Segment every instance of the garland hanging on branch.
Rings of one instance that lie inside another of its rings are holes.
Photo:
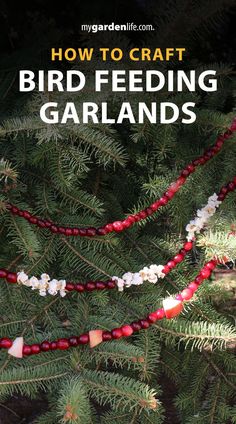
[[[208,200],[207,204],[202,208],[197,211],[197,216],[186,226],[187,236],[187,241],[179,251],[165,266],[154,264],[144,268],[138,272],[127,272],[121,278],[114,276],[109,281],[90,281],[85,284],[67,282],[64,280],[50,279],[49,274],[43,273],[39,279],[34,276],[30,277],[23,271],[16,273],[4,269],[0,269],[0,278],[4,278],[10,283],[17,283],[32,288],[32,290],[38,290],[41,296],[46,296],[46,294],[55,295],[59,293],[63,298],[69,292],[74,290],[78,292],[100,290],[118,288],[119,291],[123,291],[124,287],[129,287],[133,285],[140,285],[145,282],[149,282],[155,284],[159,279],[163,279],[170,271],[183,261],[187,253],[192,250],[195,233],[199,233],[204,227],[208,221],[214,214],[228,193],[236,189],[236,176],[232,181],[222,187],[218,195],[214,193]]]
[[[44,352],[58,350],[64,350],[81,345],[89,344],[91,348],[92,348],[103,342],[130,336],[135,332],[149,328],[150,325],[155,324],[155,322],[164,318],[169,319],[176,317],[181,313],[184,307],[184,302],[190,300],[202,282],[210,277],[217,264],[217,260],[208,261],[193,281],[175,297],[169,297],[162,300],[162,307],[150,313],[146,318],[135,321],[129,324],[125,324],[120,327],[115,328],[110,331],[99,329],[92,330],[87,333],[82,334],[78,336],[72,336],[68,338],[61,338],[55,341],[50,342],[46,340],[41,343],[35,343],[31,345],[25,344],[23,337],[18,337],[14,340],[4,337],[0,339],[0,348],[8,349],[9,355],[19,358]]]
[[[142,221],[153,214],[159,209],[164,206],[173,198],[176,193],[185,182],[189,175],[190,175],[195,171],[197,166],[203,165],[216,155],[221,149],[226,139],[232,136],[233,132],[236,131],[236,118],[229,129],[222,135],[218,137],[214,146],[206,150],[203,155],[191,162],[181,173],[177,180],[171,184],[167,190],[159,200],[157,200],[148,207],[135,214],[129,216],[122,221],[117,221],[110,223],[98,228],[91,227],[87,228],[75,228],[60,226],[54,223],[50,220],[45,220],[31,214],[29,211],[20,209],[16,206],[12,204],[7,204],[7,210],[11,213],[19,216],[25,219],[30,223],[39,227],[47,229],[54,233],[69,236],[86,236],[90,237],[95,236],[102,236],[112,232],[120,232],[132,226],[136,222]]]

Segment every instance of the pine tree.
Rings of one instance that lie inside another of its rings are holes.
[[[0,203],[0,242],[1,248],[0,267],[19,271],[23,268],[28,274],[38,276],[46,271],[54,277],[74,281],[105,280],[111,276],[138,270],[153,263],[164,264],[174,254],[185,238],[185,226],[212,193],[219,191],[220,187],[235,176],[236,136],[227,140],[221,152],[204,166],[198,168],[168,205],[157,213],[120,234],[113,233],[104,237],[66,237],[39,229],[20,217],[8,213],[5,202],[10,202],[35,214],[66,226],[96,227],[115,220],[146,207],[162,194],[185,166],[213,144],[218,134],[223,133],[230,125],[234,116],[232,94],[235,85],[231,68],[225,65],[205,65],[194,63],[195,69],[217,69],[219,91],[204,95],[200,92],[190,95],[197,104],[197,121],[191,125],[164,125],[147,123],[134,125],[45,125],[38,117],[39,106],[47,99],[48,94],[19,97],[17,106],[2,115],[0,131],[1,152],[0,173],[1,188]],[[234,351],[236,339],[232,304],[235,282],[232,275],[227,283],[216,272],[212,279],[201,286],[193,300],[179,317],[173,320],[163,320],[129,338],[107,342],[93,349],[83,345],[70,350],[43,353],[17,360],[10,357],[2,349],[0,353],[0,401],[4,401],[16,392],[33,399],[46,392],[47,400],[46,411],[35,420],[35,424],[74,423],[119,423],[162,424],[167,413],[161,401],[166,380],[171,381],[176,389],[175,404],[180,422],[186,424],[224,424],[236,421],[233,397],[236,388]],[[160,305],[167,293],[174,294],[184,288],[196,275],[205,261],[215,256],[229,258],[227,267],[233,267],[236,255],[236,239],[231,226],[235,224],[236,193],[231,193],[221,206],[205,231],[199,236],[194,251],[166,279],[155,285],[149,284],[128,289],[121,293],[114,290],[67,294],[64,298],[51,296],[43,297],[23,286],[10,285],[2,280],[0,286],[1,310],[0,336],[14,338],[22,334],[29,344],[87,332],[95,327],[108,330],[145,316]],[[168,95],[178,105],[190,100],[189,92]],[[117,95],[109,101],[110,112],[116,114],[121,100]],[[72,96],[78,107],[90,96],[84,92],[84,98]],[[64,93],[60,98],[61,105],[70,99],[70,95]],[[168,98],[164,90],[159,95],[159,100]],[[140,96],[130,99],[134,108]],[[150,96],[141,95],[150,101]]]

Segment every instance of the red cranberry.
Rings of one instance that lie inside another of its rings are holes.
[[[123,336],[121,328],[116,328],[112,330],[111,329],[112,338],[114,339],[118,339],[122,337]]]
[[[9,283],[17,283],[17,274],[15,273],[10,272],[8,273],[6,278]]]
[[[184,255],[179,253],[180,254],[175,255],[175,257],[173,259],[175,263],[179,263],[183,261],[184,259]]]
[[[158,320],[163,319],[165,316],[165,312],[163,308],[161,308],[156,311],[156,315]]]
[[[203,268],[200,273],[200,274],[203,279],[207,279],[211,274],[211,271],[209,269],[205,268]]]
[[[51,231],[54,233],[58,233],[58,227],[54,225],[51,226]]]
[[[65,228],[60,226],[59,228],[58,226],[58,232],[61,234],[65,234],[66,233],[66,229]]]
[[[204,278],[200,275],[199,275],[195,278],[194,282],[199,285],[200,284],[202,283],[203,279]]]
[[[23,348],[23,355],[29,356],[29,354],[30,356],[32,352],[31,347],[30,345],[24,345]]]
[[[6,278],[8,273],[5,269],[0,269],[0,278]]]
[[[191,242],[186,242],[184,245],[184,250],[189,251],[192,249],[193,245],[193,243]]]
[[[46,226],[44,221],[39,219],[37,222],[37,225],[41,228],[45,228],[45,226]]]
[[[40,345],[38,344],[34,344],[32,345],[31,346],[31,354],[39,354],[41,350]]]
[[[81,292],[83,292],[85,289],[85,285],[79,283],[78,282],[75,286],[76,291]]]
[[[9,338],[1,338],[0,341],[0,348],[3,348],[7,349],[11,348],[11,347],[13,343]]]
[[[178,300],[183,301],[183,298],[181,294],[177,294],[175,297],[177,301]]]
[[[167,264],[168,268],[172,269],[173,268],[177,265],[176,264],[174,260],[170,260]]]
[[[56,341],[52,341],[51,343],[50,341],[50,350],[56,350],[57,348],[57,342]]]
[[[159,201],[160,206],[165,206],[168,202],[168,198],[165,196],[164,196],[160,198]]]
[[[72,236],[73,232],[71,228],[66,228],[65,231],[65,235],[68,236]]]
[[[110,341],[112,339],[112,335],[111,332],[107,331],[103,331],[102,337],[103,339],[103,341]]]
[[[92,291],[96,289],[96,285],[95,283],[91,281],[92,282],[87,282],[85,285],[85,289],[88,291]]]
[[[87,229],[87,236],[90,237],[94,237],[96,234],[96,228],[91,227]]]
[[[69,341],[69,345],[73,347],[74,347],[78,346],[79,342],[78,341],[78,337],[74,336],[72,336],[67,340]]]
[[[188,287],[193,293],[198,289],[198,285],[196,283],[192,282],[188,285]]]
[[[182,295],[183,300],[188,300],[192,298],[193,294],[192,290],[189,288],[184,289],[181,293],[181,297]]]
[[[119,232],[123,231],[124,227],[122,222],[121,221],[117,221],[113,223],[113,229],[115,232]]]
[[[31,214],[27,211],[23,211],[23,217],[26,219],[30,219],[31,218]]]
[[[125,325],[121,327],[122,335],[125,337],[127,337],[133,334],[133,330],[131,326],[129,325]]]
[[[99,227],[96,231],[97,235],[102,236],[106,235],[108,232],[108,230],[106,228],[102,227],[100,229]]]
[[[216,262],[215,261],[211,261],[207,263],[205,267],[211,270],[214,270],[216,266]]]
[[[79,229],[77,228],[72,228],[72,235],[74,236],[78,236],[79,234]]]
[[[37,224],[37,218],[33,216],[29,218],[29,222],[32,224]]]
[[[105,283],[101,281],[97,281],[96,284],[96,289],[101,290],[105,289],[106,288],[106,284]]]
[[[106,224],[105,228],[108,233],[112,232],[114,228],[113,229],[113,224],[111,223],[107,223],[109,224]]]
[[[81,344],[87,344],[89,341],[89,335],[87,334],[83,334],[79,336],[78,339],[78,343]]]
[[[116,287],[116,285],[115,281],[110,280],[110,281],[107,282],[107,287],[110,289],[112,289]]]
[[[139,322],[141,326],[142,329],[146,329],[150,326],[149,322],[145,319],[141,319],[143,320],[139,320]]]
[[[157,316],[156,312],[153,312],[149,314],[147,318],[150,323],[155,323],[157,320]]]
[[[43,341],[40,346],[42,351],[45,352],[50,350],[50,343],[47,341]]]
[[[75,289],[75,285],[73,283],[67,282],[66,285],[65,289],[68,291],[73,291]]]
[[[168,274],[170,272],[170,268],[166,265],[165,265],[162,271],[164,274]]]
[[[62,339],[58,339],[57,344],[57,348],[61,350],[64,350],[69,348],[69,341],[65,338],[60,338]]]
[[[138,331],[142,330],[141,329],[141,324],[138,322],[133,322],[132,321],[131,326],[135,332]]]

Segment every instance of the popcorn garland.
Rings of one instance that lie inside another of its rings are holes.
[[[155,322],[164,318],[171,319],[178,316],[182,311],[184,307],[184,302],[188,301],[192,298],[198,287],[202,284],[204,280],[209,279],[217,264],[217,260],[208,261],[196,277],[194,281],[190,282],[188,286],[178,294],[175,298],[171,296],[162,300],[162,307],[150,313],[146,318],[135,321],[129,324],[125,324],[120,327],[112,329],[110,331],[99,329],[92,330],[87,333],[84,333],[78,336],[71,336],[68,338],[61,338],[50,342],[47,340],[29,345],[24,343],[23,337],[18,337],[14,340],[4,337],[0,339],[0,348],[8,349],[8,354],[17,358],[24,358],[22,357],[57,350],[64,350],[81,345],[89,344],[91,349],[103,342],[109,341],[131,336],[132,334],[141,330],[149,328],[149,326],[155,324]]]
[[[208,200],[207,204],[203,208],[198,210],[197,215],[186,227],[186,231],[188,232],[187,239],[182,248],[165,266],[154,264],[144,268],[138,272],[134,273],[130,272],[125,273],[122,277],[113,276],[109,281],[90,281],[84,284],[67,282],[64,280],[50,279],[49,274],[42,274],[40,279],[33,277],[29,278],[27,274],[23,271],[16,273],[10,272],[4,269],[0,269],[0,278],[4,278],[10,283],[18,283],[32,288],[32,290],[38,290],[41,296],[48,294],[55,296],[59,293],[63,297],[70,291],[76,290],[78,292],[98,290],[118,288],[118,291],[122,291],[126,287],[130,287],[133,285],[140,285],[145,282],[149,282],[153,284],[157,283],[158,279],[162,279],[176,266],[183,261],[188,251],[192,250],[195,233],[199,233],[204,227],[208,221],[214,214],[228,193],[235,190],[236,186],[236,176],[232,181],[222,187],[218,195],[214,193]]]
[[[196,159],[188,165],[186,167],[181,173],[177,180],[171,184],[167,190],[159,200],[157,200],[147,208],[135,214],[129,216],[122,221],[117,221],[110,223],[98,228],[91,227],[87,228],[75,228],[59,226],[50,220],[45,220],[33,215],[28,210],[22,210],[12,204],[7,204],[7,210],[14,215],[17,215],[25,219],[30,223],[39,227],[47,229],[56,234],[62,234],[66,236],[85,236],[89,237],[96,236],[102,236],[112,232],[120,232],[132,226],[136,222],[143,220],[155,213],[160,208],[164,206],[174,197],[176,193],[185,182],[189,175],[196,171],[196,166],[203,165],[216,155],[221,149],[226,139],[232,136],[233,132],[236,131],[236,118],[235,118],[230,128],[222,135],[218,137],[214,146],[206,150],[203,155]]]
[[[188,232],[187,239],[189,241],[193,240],[195,237],[195,233],[200,233],[200,232],[204,227],[207,223],[209,219],[213,216],[216,211],[216,210],[222,202],[218,198],[218,196],[215,192],[213,195],[209,197],[207,205],[201,209],[200,208],[197,212],[197,216],[192,220],[190,222],[186,227],[186,231]]]

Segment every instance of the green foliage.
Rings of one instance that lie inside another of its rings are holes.
[[[16,99],[16,104],[2,115],[0,126],[0,243],[1,247],[0,266],[19,271],[23,269],[33,276],[47,271],[52,277],[84,282],[91,279],[107,279],[111,276],[139,270],[145,265],[165,263],[181,245],[185,237],[185,226],[212,193],[217,192],[221,186],[235,176],[236,135],[227,140],[221,152],[204,166],[198,168],[169,204],[151,217],[122,233],[92,238],[69,238],[38,229],[21,218],[10,215],[6,208],[6,201],[65,226],[100,226],[146,207],[163,193],[185,166],[213,144],[217,135],[227,128],[233,117],[232,95],[234,84],[231,67],[220,64],[203,65],[189,60],[189,67],[200,72],[204,69],[216,69],[219,89],[206,95],[160,91],[158,101],[171,100],[178,104],[191,100],[196,102],[197,121],[191,125],[174,124],[170,125],[149,124],[113,126],[105,125],[45,125],[38,117],[39,106],[45,101],[44,95],[37,95]],[[77,423],[162,424],[168,414],[164,400],[168,387],[174,387],[176,408],[181,424],[221,424],[236,423],[233,396],[236,387],[234,350],[236,339],[234,314],[229,293],[234,290],[224,280],[216,280],[214,275],[211,281],[201,286],[181,316],[173,320],[164,320],[151,328],[126,339],[104,343],[92,350],[82,346],[62,352],[44,353],[19,360],[9,359],[3,350],[0,354],[0,397],[2,402],[15,393],[34,398],[43,393],[47,400],[44,412],[34,420],[35,424]],[[23,334],[27,343],[39,342],[82,333],[94,328],[110,329],[145,316],[161,304],[161,299],[184,288],[194,277],[204,262],[213,256],[228,257],[233,265],[236,257],[236,238],[234,234],[236,194],[231,192],[205,231],[199,236],[195,248],[181,265],[159,284],[130,288],[121,294],[113,290],[79,294],[69,294],[63,298],[49,296],[44,298],[26,288],[8,284],[2,280],[0,286],[0,304],[1,308],[0,335],[14,337]],[[191,35],[190,45],[200,39],[196,31],[201,22],[205,32],[210,23],[217,27],[225,4],[224,0],[217,2],[185,2],[160,1],[160,6],[167,17],[158,21],[158,42],[171,46],[169,25],[176,25],[180,46],[183,33]],[[3,70],[1,90],[5,99],[15,76],[12,62],[10,72]],[[193,24],[179,28],[182,12],[190,7],[195,13],[186,15]],[[153,95],[143,93],[130,99],[135,110],[138,101],[153,100]],[[121,99],[118,95],[109,100],[109,109],[116,114]],[[60,96],[60,103],[70,100],[70,94]],[[78,106],[84,98],[72,97]],[[99,93],[96,101],[102,101]],[[150,63],[150,69],[157,66]],[[90,93],[84,93],[86,100]]]

